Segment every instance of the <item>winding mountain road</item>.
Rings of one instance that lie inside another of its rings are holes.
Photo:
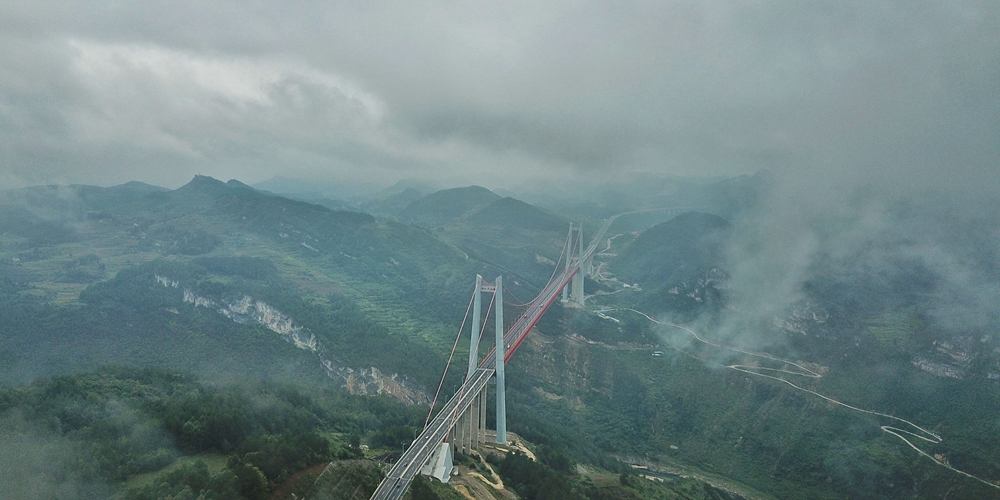
[[[784,378],[769,373],[780,373],[811,378],[821,378],[823,375],[792,361],[783,359],[764,353],[757,353],[736,348],[705,339],[688,327],[670,322],[657,320],[642,312],[631,308],[620,309],[627,310],[643,316],[653,323],[681,330],[689,334],[697,341],[719,348],[755,357],[766,359],[797,368],[800,371],[737,364],[725,365],[730,369],[755,376],[767,378],[780,382],[800,391],[816,396],[836,405],[859,412],[893,420],[909,428],[910,430],[889,425],[880,425],[881,430],[901,440],[919,454],[931,460],[936,464],[949,470],[1000,490],[999,485],[956,468],[936,458],[914,444],[907,436],[933,444],[941,443],[943,440],[941,436],[908,420],[889,414],[857,407],[840,401],[815,391],[800,386]]]

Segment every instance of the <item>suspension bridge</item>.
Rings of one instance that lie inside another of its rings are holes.
[[[605,233],[612,223],[622,215],[652,211],[672,211],[679,213],[690,209],[670,208],[621,213],[609,218],[595,234],[588,246],[584,248],[582,227],[571,224],[560,258],[547,284],[535,298],[526,304],[526,309],[506,331],[503,324],[503,289],[502,276],[490,283],[477,276],[476,286],[470,305],[473,311],[469,366],[465,382],[427,425],[392,467],[372,496],[372,500],[397,500],[402,498],[413,479],[419,472],[447,480],[452,453],[456,451],[467,453],[486,440],[486,399],[487,383],[496,377],[496,444],[506,445],[505,379],[504,366],[546,311],[561,295],[564,302],[574,302],[582,305],[584,300],[584,275],[593,273],[593,256]],[[482,360],[478,360],[480,338],[486,327],[480,324],[482,292],[494,294],[490,306],[496,305],[495,345]],[[565,258],[565,265],[560,271],[559,266]]]
[[[503,285],[501,276],[491,283],[478,277],[474,295],[473,330],[469,369],[465,382],[427,425],[392,467],[372,496],[372,500],[396,500],[402,498],[413,478],[423,470],[433,475],[434,462],[442,460],[452,450],[468,452],[486,439],[486,388],[491,378],[496,377],[497,419],[496,440],[498,444],[506,445],[506,431],[504,366],[552,303],[562,294],[566,296],[568,286],[572,293],[566,299],[583,303],[583,275],[581,271],[590,268],[592,255],[610,221],[597,234],[595,241],[584,250],[580,226],[571,226],[561,257],[566,259],[565,267],[553,275],[537,297],[528,303],[524,311],[504,334],[503,324]],[[492,292],[496,310],[496,344],[481,361],[477,361],[479,337],[482,332],[479,322],[481,292]],[[432,461],[433,455],[440,455],[442,459]]]

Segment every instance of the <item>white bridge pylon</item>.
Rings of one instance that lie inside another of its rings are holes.
[[[584,258],[583,235],[582,225],[575,225],[571,223],[562,254],[565,258],[565,270],[567,271],[577,265],[581,271],[574,276],[568,288],[563,288],[561,301],[565,303],[571,301],[579,305],[584,305],[584,274],[593,274],[592,263],[593,251],[588,252]]]
[[[502,276],[498,276],[492,283],[483,279],[481,275],[477,275],[473,306],[468,369],[466,380],[471,378],[479,366],[479,348],[482,334],[485,330],[485,323],[482,317],[482,293],[492,293],[495,310],[495,347],[496,409],[496,443],[506,446],[505,373],[505,354],[503,314],[503,289]],[[484,386],[480,394],[473,401],[468,410],[457,418],[449,435],[449,441],[457,452],[468,453],[486,439],[486,408],[487,386]]]
[[[502,275],[497,277],[493,283],[484,280],[482,276],[477,274],[472,314],[472,321],[468,368],[466,380],[472,377],[479,365],[479,348],[482,334],[485,330],[485,324],[482,315],[482,296],[484,292],[493,294],[493,303],[495,307],[495,351],[496,407],[496,444],[506,445],[505,371],[506,347],[504,343],[503,304],[503,292]],[[484,387],[479,396],[474,399],[469,409],[456,418],[448,439],[455,452],[468,453],[486,439],[486,399],[487,387]],[[592,272],[592,251],[584,253],[582,225],[571,224],[562,252],[566,262],[564,271],[568,272],[573,267],[579,267],[581,271],[575,274],[569,286],[562,289],[562,302],[571,300],[578,304],[584,304],[584,274]]]

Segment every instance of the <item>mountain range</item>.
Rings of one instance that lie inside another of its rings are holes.
[[[585,307],[554,304],[508,369],[509,427],[534,449],[535,462],[499,456],[491,466],[522,498],[533,498],[531,477],[585,498],[940,498],[998,498],[990,478],[1000,478],[994,411],[1000,404],[1000,341],[993,322],[950,328],[935,315],[946,277],[912,259],[885,259],[899,241],[887,239],[853,253],[826,252],[814,261],[792,301],[764,311],[740,291],[733,247],[769,191],[769,173],[698,184],[641,178],[632,198],[613,194],[628,184],[610,186],[597,202],[550,198],[534,204],[478,186],[437,190],[415,183],[350,202],[252,186],[200,176],[175,191],[135,182],[114,187],[43,186],[0,193],[0,411],[13,441],[41,435],[47,443],[66,443],[84,458],[143,431],[148,447],[115,452],[134,461],[131,467],[112,461],[93,470],[72,469],[79,492],[157,498],[140,475],[181,490],[232,491],[248,498],[309,490],[301,484],[320,484],[324,462],[363,490],[379,472],[364,458],[390,458],[420,424],[445,368],[476,275],[505,277],[511,298],[508,323],[518,314],[517,304],[534,296],[554,271],[571,219],[591,233],[617,210],[621,213],[600,242]],[[233,408],[253,408],[256,393],[262,402],[250,422],[225,424],[239,427],[225,445],[214,423]],[[266,464],[259,455],[280,445],[290,450],[281,464]],[[458,386],[463,373],[453,369],[443,380],[444,395]],[[486,470],[488,457],[464,462],[467,471]],[[421,484],[439,498],[455,494],[445,486]],[[468,342],[458,342],[454,357],[468,359]],[[165,412],[168,405],[191,409],[191,415]],[[989,276],[991,259],[976,260]],[[900,226],[913,219],[901,208]]]

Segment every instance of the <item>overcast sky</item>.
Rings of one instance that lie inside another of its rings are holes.
[[[737,175],[762,168],[820,182],[1000,190],[1000,1],[847,0],[806,2],[800,0],[607,2],[396,2],[298,1],[294,2],[147,0],[142,2],[5,0],[0,1],[0,186],[75,182],[108,185],[135,179],[174,188],[199,173],[253,183],[275,176],[370,180],[383,185],[404,177],[459,177],[495,186],[532,176],[601,175],[633,170],[669,175]]]

